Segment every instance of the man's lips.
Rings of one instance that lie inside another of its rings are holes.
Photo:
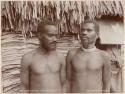
[[[88,37],[87,36],[83,36],[82,39],[88,39]]]
[[[58,43],[56,42],[51,42],[50,44],[54,45]]]

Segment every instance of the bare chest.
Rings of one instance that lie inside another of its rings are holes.
[[[74,71],[78,72],[83,71],[88,71],[86,70],[92,71],[96,71],[101,69],[103,65],[103,58],[101,57],[102,56],[96,53],[90,53],[92,54],[84,53],[80,53],[76,55],[73,59],[71,63],[72,63],[72,67]]]
[[[55,73],[59,72],[61,67],[61,63],[58,58],[57,56],[53,56],[47,57],[38,56],[34,58],[30,68],[32,72],[32,73],[37,74],[44,74],[51,73]]]

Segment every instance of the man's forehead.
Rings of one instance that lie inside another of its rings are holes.
[[[92,23],[83,23],[81,26],[81,28],[86,28],[87,27],[94,28],[94,24]]]
[[[47,25],[46,24],[45,29],[47,32],[48,33],[53,34],[58,33],[58,30],[56,26],[54,25]]]

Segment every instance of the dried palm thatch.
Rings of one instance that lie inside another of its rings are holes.
[[[2,17],[2,29],[5,30],[9,30],[20,31],[25,35],[28,31],[32,37],[32,35],[31,31],[36,31],[36,28],[39,21],[43,19],[58,20],[60,21],[59,27],[59,31],[60,33],[65,32],[72,32],[71,26],[74,24],[78,24],[82,21],[84,21],[85,17],[89,17],[91,19],[99,18],[103,15],[111,15],[115,16],[118,15],[121,17],[123,17],[123,6],[121,1],[35,1],[37,2],[31,1],[2,1],[1,5],[2,7],[2,13],[1,11]]]

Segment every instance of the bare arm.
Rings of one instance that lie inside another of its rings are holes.
[[[21,63],[21,92],[23,92],[28,93],[29,91],[29,59],[28,61],[27,56],[24,55],[22,58]],[[28,58],[30,58],[29,56]]]
[[[104,58],[104,62],[105,60],[104,64],[102,72],[104,72],[102,74],[103,88],[103,92],[105,93],[109,93],[110,91],[110,84],[111,80],[110,82],[111,76],[111,65],[110,60],[107,54],[106,56],[105,54]]]
[[[67,91],[69,94],[71,90],[69,89],[71,89],[70,84],[71,86],[71,78],[72,74],[71,61],[71,57],[72,57],[70,52],[68,52],[66,59],[66,72],[67,84]]]
[[[66,84],[66,64],[65,59],[62,55],[61,62],[61,71],[60,75],[61,73],[61,78],[62,90],[63,93],[66,92],[66,87],[67,89]]]

